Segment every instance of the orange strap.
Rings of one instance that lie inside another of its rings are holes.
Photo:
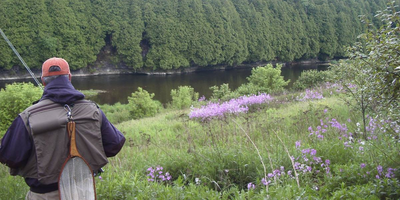
[[[76,139],[75,126],[75,122],[71,121],[69,122],[68,123],[68,128],[67,126],[69,137],[70,135],[70,156],[73,157],[82,157],[79,153],[76,144]]]

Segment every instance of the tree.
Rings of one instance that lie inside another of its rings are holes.
[[[263,67],[257,67],[252,70],[251,75],[247,78],[250,83],[244,84],[235,91],[242,95],[246,95],[262,93],[277,93],[283,91],[285,86],[287,86],[290,81],[291,80],[285,81],[281,73],[281,69],[282,65],[277,64],[275,69],[271,63]]]
[[[31,105],[35,101],[39,100],[42,94],[42,90],[38,87],[35,86],[31,83],[12,83],[14,84],[6,85],[6,89],[0,89],[0,111],[1,109],[0,116],[0,139],[2,135],[11,124],[14,119],[18,116],[18,114]]]
[[[393,1],[388,8],[375,16],[385,24],[377,29],[369,24],[367,19],[363,19],[369,26],[364,34],[359,35],[359,42],[355,43],[352,47],[348,49],[348,53],[349,59],[341,62],[333,67],[338,79],[340,79],[357,103],[363,118],[364,135],[365,137],[367,119],[365,115],[378,114],[385,116],[394,122],[400,123],[399,95],[400,89],[400,56],[400,18]]]
[[[134,119],[153,116],[159,112],[159,111],[162,107],[161,103],[159,101],[153,100],[154,94],[155,93],[149,93],[145,90],[138,86],[138,90],[131,94],[132,95],[128,97],[128,109],[131,116]]]

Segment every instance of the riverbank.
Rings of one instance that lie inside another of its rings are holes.
[[[95,67],[90,67],[82,69],[76,70],[72,70],[71,73],[75,76],[88,76],[107,75],[126,74],[149,75],[167,75],[189,73],[201,72],[205,71],[226,70],[249,68],[260,66],[263,66],[272,62],[265,62],[247,63],[233,66],[223,65],[210,66],[202,67],[198,66],[175,69],[167,70],[159,70],[137,69],[133,69],[126,66],[122,64],[118,66],[109,62],[100,61],[95,63]],[[32,77],[25,68],[21,67],[14,67],[9,70],[0,70],[0,80],[18,80],[31,79]],[[306,61],[299,61],[295,62],[279,63],[286,67],[295,67],[299,65],[329,65],[330,61],[308,60]],[[35,69],[31,69],[31,70],[36,78],[40,79],[41,74],[41,70]],[[273,64],[277,64],[274,61]]]

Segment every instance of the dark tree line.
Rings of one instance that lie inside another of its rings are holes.
[[[345,47],[355,42],[357,37],[365,28],[359,20],[359,15],[365,15],[372,19],[375,11],[385,9],[387,1],[383,0],[167,0],[116,0],[112,1],[100,0],[17,0],[1,0],[0,5],[0,26],[31,68],[40,68],[42,62],[49,57],[56,56],[67,58],[73,70],[88,67],[96,61],[100,52],[107,44],[111,45],[115,53],[111,55],[113,63],[122,63],[134,69],[142,68],[150,70],[159,69],[173,69],[192,66],[228,65],[233,66],[244,62],[271,61],[288,61],[318,58],[323,60],[343,56]],[[0,68],[7,69],[20,65],[19,61],[5,42],[0,41]],[[380,21],[374,21],[379,25]]]

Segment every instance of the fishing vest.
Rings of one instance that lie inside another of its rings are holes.
[[[43,100],[38,103],[26,109],[20,115],[33,141],[33,147],[29,158],[26,164],[20,168],[11,170],[11,175],[19,175],[26,178],[33,178],[38,179],[40,183],[45,184],[57,183],[63,165],[69,154],[69,138],[67,130],[68,117],[67,116],[67,111],[62,104],[55,103],[50,100]],[[90,101],[84,100],[80,100],[69,106],[71,108],[72,118],[76,125],[76,143],[78,151],[89,164],[92,170],[96,172],[102,167],[108,163],[103,147],[101,133],[102,116],[96,104]]]

